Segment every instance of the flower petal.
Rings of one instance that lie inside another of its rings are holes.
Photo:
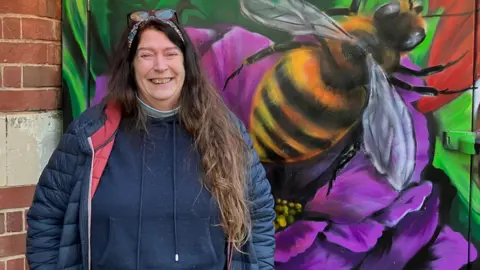
[[[275,260],[279,262],[285,262],[301,253],[305,252],[312,244],[315,240],[320,232],[322,232],[327,225],[326,222],[298,221],[293,224],[284,230],[280,232],[276,233],[276,241]]]
[[[353,267],[360,262],[365,255],[365,253],[354,253],[335,244],[330,243],[327,241],[316,238],[312,245],[303,253],[295,257],[285,263],[276,263],[275,268],[277,270],[317,270],[321,269],[350,270],[355,268]]]
[[[365,252],[369,250],[376,244],[378,239],[382,234],[384,227],[380,224],[372,220],[367,220],[358,224],[350,225],[337,225],[333,224],[329,230],[324,232],[327,240],[333,243],[335,243],[350,250],[354,252]]]
[[[185,31],[186,31],[193,44],[200,56],[200,57],[204,55],[204,53],[210,49],[213,43],[223,38],[224,34],[230,31],[233,25],[229,24],[216,24],[209,28],[201,28],[189,26],[190,27],[185,27]]]
[[[476,38],[477,33],[472,26],[475,24],[475,13],[473,12],[465,16],[456,16],[446,20],[440,20],[434,32],[442,34],[436,34],[429,49],[428,66],[438,65],[440,63],[447,63],[463,57],[460,61],[442,72],[426,77],[427,85],[441,89],[458,90],[472,86],[471,82],[479,79],[480,75],[480,57],[474,57],[475,52],[480,45],[480,39]],[[417,106],[421,112],[428,113],[436,110],[447,104],[459,96],[459,94],[440,95],[434,96],[425,96],[418,102]],[[452,14],[464,12],[467,10],[475,10],[473,1],[463,1],[437,0],[438,4],[434,4],[442,9],[444,14]],[[472,71],[476,71],[476,73],[472,79]],[[429,5],[431,11],[436,10]]]
[[[427,181],[419,185],[414,187],[410,188],[402,193],[390,206],[383,210],[382,210],[380,214],[374,218],[376,220],[388,227],[392,227],[396,225],[404,216],[411,212],[418,211],[423,205],[426,198],[430,194],[432,190],[432,186],[431,182]]]
[[[345,223],[350,224],[360,222],[372,214],[386,207],[392,203],[397,196],[397,194],[387,182],[376,172],[374,167],[366,158],[363,152],[359,152],[346,168],[335,180],[329,195],[326,195],[328,186],[324,186],[319,189],[314,199],[309,202],[305,207],[305,211],[307,215],[313,218],[318,218],[322,217],[331,220],[336,223]]]
[[[110,78],[110,76],[104,75],[100,76],[97,76],[95,82],[95,94],[93,100],[91,100],[90,105],[91,106],[95,105],[100,103],[105,96],[107,92],[108,86],[108,81]]]
[[[195,46],[207,42],[209,42],[215,39],[217,31],[213,30],[215,29],[208,28],[188,27],[184,27],[185,31],[187,32],[188,36],[192,41]]]
[[[391,236],[385,235],[384,243],[391,243],[389,248],[385,248],[385,244],[378,244],[368,255],[358,269],[424,269],[417,266],[404,267],[412,259],[423,246],[430,241],[438,225],[438,207],[439,203],[438,192],[435,190],[425,203],[425,210],[410,213],[401,220],[393,231]]]
[[[200,55],[204,55],[202,54],[209,48],[210,48],[212,43],[216,40],[219,35],[217,31],[214,30],[216,29],[199,28],[193,27],[184,27],[185,30]]]
[[[468,248],[470,245],[470,261],[474,261],[477,256],[477,251],[474,245],[467,242],[463,236],[459,233],[454,231],[448,227],[444,227],[430,249],[432,251],[435,258],[434,260],[430,262],[430,269],[442,270],[459,269],[464,265],[468,263]]]

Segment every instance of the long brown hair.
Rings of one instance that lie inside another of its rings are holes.
[[[239,127],[232,118],[232,114],[227,108],[218,92],[201,71],[199,60],[192,42],[184,30],[177,24],[185,41],[184,43],[179,36],[170,26],[155,20],[150,20],[140,27],[129,51],[127,40],[129,29],[125,31],[113,59],[113,63],[110,75],[109,90],[105,101],[116,101],[122,109],[122,117],[131,118],[135,122],[134,129],[139,130],[145,127],[146,116],[139,108],[136,96],[137,88],[132,64],[143,31],[148,28],[153,28],[164,33],[184,53],[185,81],[180,96],[180,104],[179,117],[180,121],[185,128],[195,139],[195,147],[199,151],[204,172],[202,183],[209,190],[216,201],[220,211],[222,227],[229,240],[238,251],[250,236],[250,229],[251,223],[246,191],[248,174],[249,155]]]

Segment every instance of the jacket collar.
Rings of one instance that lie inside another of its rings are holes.
[[[89,141],[91,138],[94,149],[100,148],[113,138],[119,126],[121,119],[121,110],[119,105],[114,102],[105,103],[103,102],[86,109],[80,116],[73,120],[69,127],[78,137],[81,150],[86,154],[92,154]]]
[[[121,119],[121,110],[119,105],[115,102],[111,101],[112,102],[107,103],[104,110],[105,120],[103,125],[95,132],[91,136],[94,149],[100,148],[106,144],[115,134],[119,126]]]

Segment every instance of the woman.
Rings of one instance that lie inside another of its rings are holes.
[[[109,94],[100,105],[90,108],[71,123],[41,176],[28,215],[27,258],[32,269],[274,269],[274,203],[265,173],[243,124],[230,113],[215,90],[201,73],[198,59],[191,41],[178,23],[174,11],[162,9],[151,12],[138,11],[129,15],[129,26],[116,53],[109,86]]]

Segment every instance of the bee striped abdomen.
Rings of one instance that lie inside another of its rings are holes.
[[[308,50],[295,50],[285,55],[264,77],[257,90],[251,114],[251,135],[256,149],[263,161],[280,162],[293,162],[307,159],[320,154],[331,147],[346,133],[359,117],[358,113],[350,107],[351,93],[331,89],[327,90],[320,77],[320,71],[318,55]],[[361,103],[361,100],[356,100],[355,103]]]

